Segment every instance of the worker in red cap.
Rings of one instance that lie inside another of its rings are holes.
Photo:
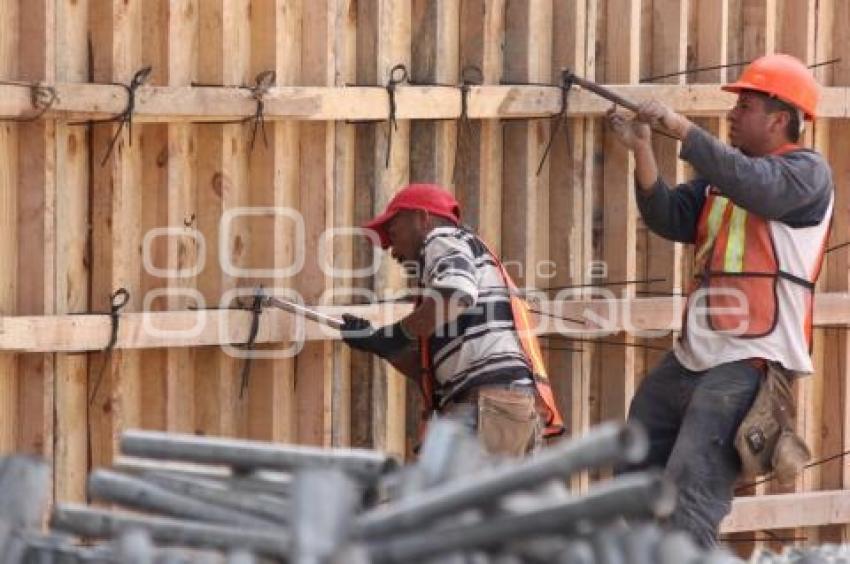
[[[476,235],[460,224],[460,208],[452,194],[443,188],[429,184],[412,184],[401,189],[392,199],[384,212],[364,226],[377,234],[382,248],[391,250],[392,257],[402,264],[414,267],[419,288],[417,305],[411,313],[393,325],[376,329],[366,320],[349,315],[344,316],[343,339],[353,348],[373,353],[386,360],[420,385],[428,412],[435,411],[458,420],[475,430],[486,450],[496,455],[519,456],[536,449],[542,435],[559,433],[563,423],[554,403],[536,337],[530,329],[525,303],[517,297],[513,283],[499,260]]]
[[[814,372],[810,355],[813,293],[823,256],[833,205],[833,183],[830,168],[821,155],[798,144],[804,123],[816,115],[819,88],[809,69],[794,57],[774,53],[751,62],[738,81],[722,88],[737,95],[737,102],[728,117],[731,147],[656,100],[642,104],[634,120],[610,111],[609,120],[615,136],[634,153],[637,203],[647,227],[666,239],[695,245],[694,278],[688,299],[683,330],[672,352],[642,381],[632,401],[628,419],[644,424],[652,441],[649,457],[643,466],[662,467],[679,488],[679,503],[671,518],[672,525],[689,531],[705,546],[715,544],[721,519],[730,511],[734,485],[743,468],[749,473],[799,471],[809,455],[804,443],[796,439],[787,416],[788,382],[790,376]],[[696,179],[672,188],[661,179],[652,146],[650,124],[667,130],[682,141],[680,156],[694,167]]]

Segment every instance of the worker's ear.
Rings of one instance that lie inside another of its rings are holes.
[[[768,122],[768,126],[771,133],[777,132],[784,133],[787,129],[790,119],[789,113],[785,111],[776,111],[768,114],[769,121]]]

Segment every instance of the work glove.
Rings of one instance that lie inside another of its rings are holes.
[[[376,330],[368,320],[349,314],[342,314],[344,324],[340,330],[343,341],[351,347],[355,349],[371,353],[385,359],[393,358],[414,342],[402,328],[400,322]]]

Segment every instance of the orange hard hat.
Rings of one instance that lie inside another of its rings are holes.
[[[760,57],[749,64],[744,70],[737,82],[722,86],[723,90],[736,93],[746,90],[761,92],[777,98],[795,107],[803,112],[807,120],[813,119],[816,114],[816,109],[820,94],[818,84],[810,70],[798,59],[790,55],[777,53]]]

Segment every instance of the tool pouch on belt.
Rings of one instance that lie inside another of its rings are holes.
[[[794,431],[795,406],[788,375],[778,364],[768,363],[757,397],[738,429],[735,440],[735,445],[742,462],[742,473],[747,480],[773,471],[780,484],[790,485],[812,456],[805,443]]]

